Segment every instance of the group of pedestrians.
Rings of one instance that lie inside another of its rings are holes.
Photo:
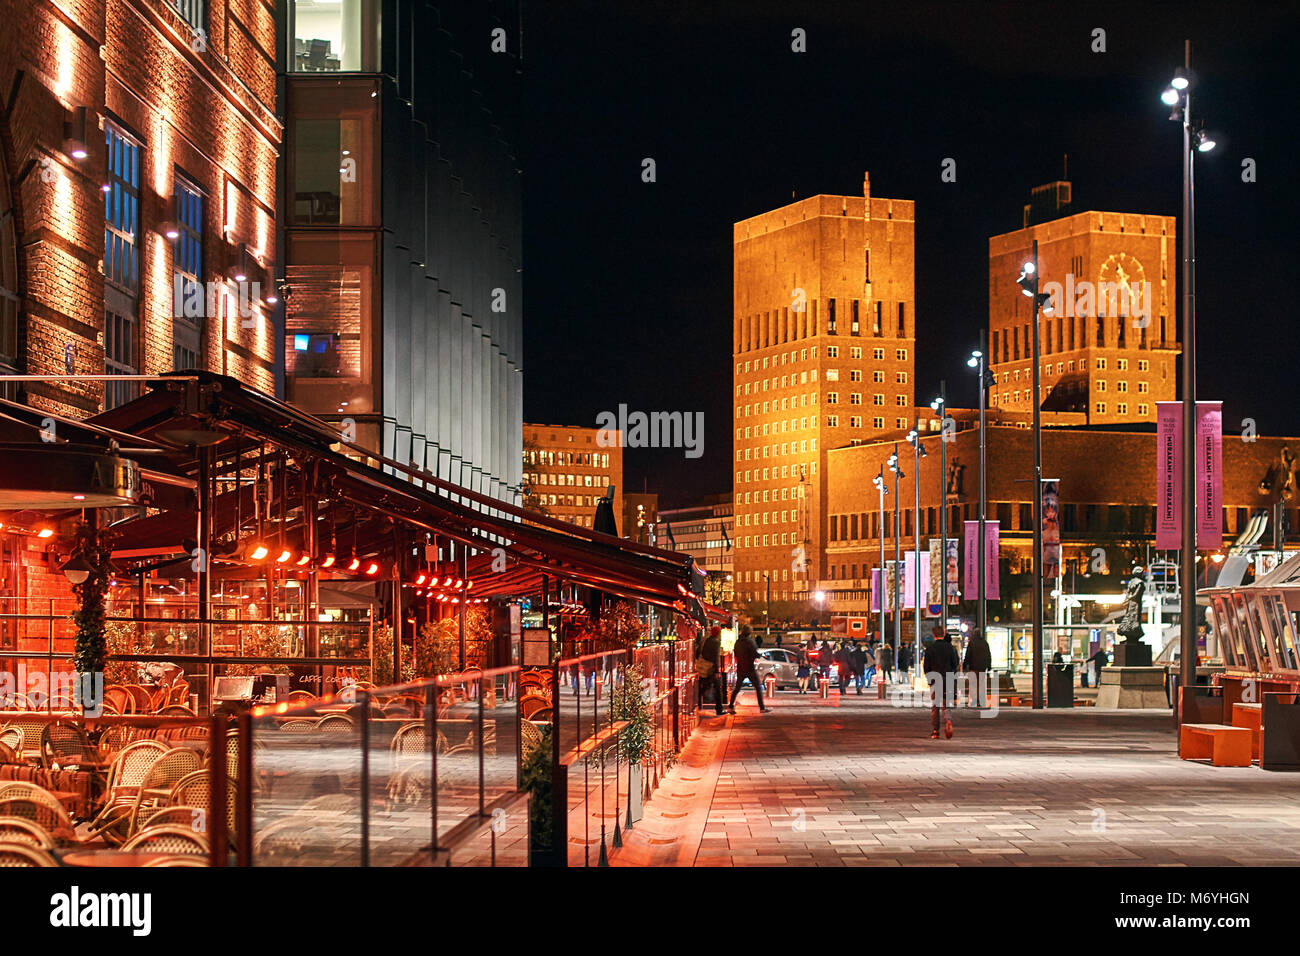
[[[697,651],[696,667],[700,680],[699,698],[702,707],[705,689],[712,688],[716,716],[722,716],[724,694],[721,667],[722,660],[721,633],[719,626],[712,626]],[[740,630],[733,648],[736,670],[736,678],[727,710],[731,715],[735,713],[735,701],[743,683],[748,681],[756,693],[760,712],[766,712],[761,686],[756,667],[759,656],[758,648],[748,625],[743,625]]]

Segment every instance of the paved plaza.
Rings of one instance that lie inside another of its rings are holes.
[[[821,697],[780,692],[762,715],[746,690],[736,717],[705,719],[611,862],[615,865],[777,866],[914,865],[1300,865],[1300,775],[1179,761],[1173,720],[1167,711],[1033,710],[1003,707],[989,720],[970,709],[954,710],[955,738],[931,740],[928,709],[896,707],[873,696]]]

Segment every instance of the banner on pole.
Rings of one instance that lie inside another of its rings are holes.
[[[985,519],[985,600],[1000,600],[998,551],[999,543],[999,521]],[[965,565],[964,592],[968,599],[978,601],[978,540],[979,524],[978,520],[969,520],[964,522]]]
[[[955,606],[960,600],[959,559],[960,540],[956,538],[949,538],[946,543],[946,572],[948,580],[948,603]]]
[[[1041,482],[1042,508],[1042,579],[1054,579],[1059,575],[1060,566],[1059,482],[1054,480]]]
[[[959,564],[960,539],[948,538],[944,549],[942,539],[931,538],[929,542],[930,562],[930,583],[928,601],[932,616],[938,616],[943,595],[941,586],[946,576],[947,582],[947,598],[950,605],[958,604],[960,591]]]
[[[1222,402],[1197,402],[1196,441],[1196,513],[1198,545],[1206,549],[1216,549],[1222,546],[1223,535],[1222,474]]]
[[[1156,477],[1156,549],[1175,550],[1180,548],[1182,531],[1181,478],[1182,457],[1181,402],[1157,402]]]

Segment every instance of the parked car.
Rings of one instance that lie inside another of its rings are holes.
[[[796,651],[780,647],[760,648],[759,657],[755,663],[755,668],[761,680],[765,681],[769,673],[775,674],[778,689],[784,687],[795,688],[799,685],[797,673],[799,656]]]

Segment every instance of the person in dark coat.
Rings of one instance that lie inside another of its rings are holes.
[[[1089,659],[1089,663],[1093,665],[1094,673],[1095,686],[1100,686],[1102,668],[1108,665],[1108,657],[1103,640],[1099,645],[1097,650]]]
[[[867,666],[868,655],[856,639],[850,646],[849,653],[857,695],[862,694]]]
[[[761,687],[761,682],[756,671],[755,663],[759,656],[758,649],[751,634],[749,625],[743,625],[732,651],[736,662],[736,678],[728,709],[728,713],[735,714],[735,702],[743,682],[748,679],[756,694],[760,712],[766,712]]]
[[[877,657],[879,672],[882,680],[889,682],[894,682],[894,648],[887,640],[881,643]]]
[[[992,665],[991,652],[988,643],[979,629],[975,628],[971,632],[962,668],[968,676],[968,687],[970,695],[977,700],[989,690],[988,682]],[[980,700],[976,706],[984,706],[984,701]]]
[[[925,651],[922,663],[923,672],[930,684],[932,699],[931,715],[932,721],[931,739],[939,738],[940,721],[942,716],[946,738],[952,738],[953,728],[948,709],[954,702],[951,698],[955,691],[955,676],[961,667],[959,657],[947,633],[938,638]]]
[[[911,643],[905,643],[900,645],[898,652],[898,666],[900,673],[903,678],[907,677],[912,666],[913,660],[913,649]]]
[[[697,653],[697,674],[699,670],[698,660],[706,661],[712,668],[711,672],[700,677],[699,694],[697,709],[704,707],[704,694],[705,688],[713,688],[714,704],[717,716],[722,716],[724,712],[722,701],[724,694],[721,681],[721,628],[715,625],[711,627],[708,634],[703,640]]]
[[[834,654],[834,661],[838,668],[839,688],[841,695],[845,694],[852,680],[853,668],[851,653],[846,643],[842,642]]]

